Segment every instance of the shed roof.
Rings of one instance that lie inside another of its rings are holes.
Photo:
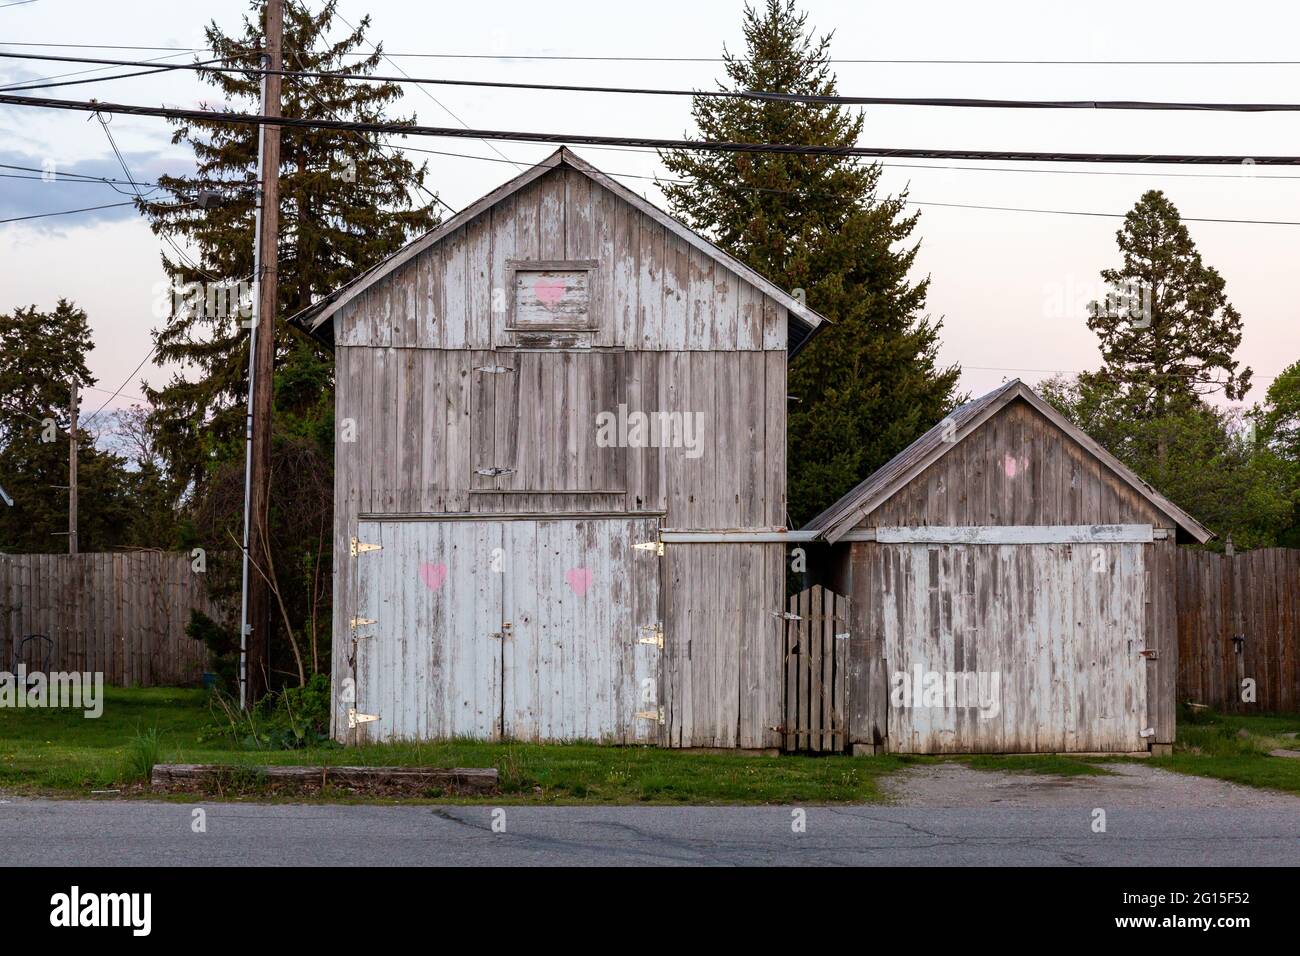
[[[1161,494],[1017,378],[959,407],[840,499],[805,525],[805,530],[817,531],[819,539],[835,542],[918,475],[937,461],[1002,408],[1017,398],[1024,400],[1080,445],[1200,544],[1210,540],[1214,534]],[[951,434],[953,439],[945,440],[944,434]]]
[[[562,147],[553,154],[496,189],[359,276],[290,318],[315,333],[323,331],[327,322],[351,300],[413,258],[530,183],[556,168],[566,166],[582,173],[779,303],[787,309],[791,320],[788,337],[791,353],[798,351],[828,320],[781,288],[648,201],[576,155],[567,147]]]

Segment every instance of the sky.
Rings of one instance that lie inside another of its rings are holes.
[[[927,313],[943,322],[940,361],[962,365],[961,388],[978,395],[1012,376],[1034,383],[1055,373],[1094,369],[1101,361],[1083,307],[1104,294],[1098,272],[1119,262],[1114,236],[1124,214],[1147,188],[1163,189],[1186,218],[1285,220],[1298,225],[1187,222],[1206,262],[1220,270],[1245,326],[1238,357],[1256,373],[1247,405],[1260,400],[1272,377],[1300,357],[1295,282],[1300,234],[1300,167],[1168,167],[1000,162],[965,163],[906,159],[886,162],[880,190],[892,194],[907,188],[921,213],[913,279],[931,278]],[[1103,100],[1300,102],[1300,4],[1171,2],[1067,4],[805,0],[811,26],[834,35],[831,49],[841,93],[848,95]],[[742,50],[739,0],[659,0],[652,7],[604,2],[433,4],[394,0],[341,0],[338,13],[352,23],[369,14],[370,34],[403,70],[415,76],[594,85],[712,88],[723,49]],[[0,309],[72,299],[88,312],[96,345],[87,362],[98,381],[84,402],[87,411],[125,407],[139,400],[141,378],[156,386],[173,372],[147,362],[162,271],[160,241],[130,207],[0,225]],[[1300,154],[1300,121],[1294,113],[1251,114],[869,107],[860,146],[1254,155]],[[62,43],[197,48],[208,20],[236,32],[246,0],[134,0],[127,18],[120,6],[85,0],[41,0],[7,7],[0,1],[0,51],[189,62],[195,55],[171,50],[70,50],[16,45]],[[687,98],[411,86],[397,108],[427,125],[677,138],[694,132]],[[0,105],[0,164],[125,178],[100,124],[90,115]],[[411,145],[462,155],[411,154],[430,163],[426,185],[459,210],[555,147],[457,138],[420,140]],[[108,185],[41,180],[39,172],[0,168],[0,186],[0,219],[127,201]],[[190,172],[193,158],[171,142],[165,119],[115,115],[110,126],[134,180]],[[192,105],[212,94],[189,73],[180,71],[25,94],[153,105]],[[578,153],[661,206],[665,203],[649,178],[664,171],[653,151],[575,147]],[[1278,65],[1154,65],[861,63],[865,60],[1293,60]],[[92,68],[83,64],[0,59],[0,86]],[[954,208],[939,203],[1066,211],[1074,215]],[[546,56],[643,58],[567,60],[512,58]],[[699,62],[656,62],[653,57],[693,57]],[[396,54],[459,54],[456,58]]]

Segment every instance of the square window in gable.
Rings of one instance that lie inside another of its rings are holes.
[[[508,330],[518,332],[541,331],[593,331],[597,325],[591,310],[592,275],[596,262],[587,260],[513,260],[508,264],[511,276],[511,313]]]

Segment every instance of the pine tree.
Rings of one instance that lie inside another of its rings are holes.
[[[172,140],[194,150],[196,174],[159,180],[176,203],[140,203],[155,232],[170,240],[162,262],[177,294],[169,297],[170,314],[155,336],[158,362],[179,363],[180,371],[161,389],[148,391],[159,449],[180,485],[201,484],[213,460],[225,461],[242,455],[248,336],[241,319],[213,288],[219,283],[250,279],[256,190],[257,127],[204,121],[178,121]],[[439,221],[431,204],[421,205],[412,195],[427,170],[384,148],[379,135],[284,126],[281,130],[279,288],[279,322],[276,332],[276,428],[294,428],[293,416],[317,419],[331,407],[329,357],[314,341],[283,320],[372,266]],[[354,60],[365,41],[368,17],[340,39],[330,42],[336,3],[332,0],[313,16],[299,2],[286,4],[283,45],[286,71],[373,73],[382,59],[378,51]],[[397,84],[283,76],[282,110],[285,117],[323,117],[366,122],[413,123],[413,118],[392,118],[385,112],[402,94]],[[205,30],[207,43],[226,65],[258,66],[263,45],[262,2],[252,2],[239,36],[228,36],[214,21]],[[205,71],[198,74],[215,87],[228,109],[259,109],[260,76]],[[284,381],[315,383],[313,389],[283,388]]]
[[[1159,189],[1143,193],[1116,235],[1123,262],[1120,268],[1103,270],[1101,276],[1112,291],[1106,303],[1092,303],[1086,323],[1098,335],[1104,366],[1090,377],[1095,385],[1111,387],[1125,399],[1128,414],[1143,418],[1155,418],[1195,406],[1199,397],[1220,390],[1228,400],[1241,400],[1250,387],[1251,369],[1241,369],[1233,356],[1242,339],[1242,317],[1226,298],[1224,278],[1213,268],[1205,264],[1174,204]]]
[[[830,504],[951,409],[958,369],[937,369],[939,323],[922,316],[930,280],[908,281],[919,245],[907,246],[919,217],[905,214],[905,195],[877,197],[881,166],[828,155],[709,153],[681,150],[662,153],[664,163],[677,179],[660,184],[676,216],[785,289],[802,289],[808,305],[833,321],[793,362],[789,376],[790,518],[796,526]],[[717,89],[828,95],[838,92],[828,56],[832,35],[816,37],[792,0],[768,0],[760,10],[747,6],[743,15],[744,57],[724,51],[726,79]],[[864,116],[841,107],[774,101],[696,96],[691,111],[701,139],[827,146],[852,146],[864,127]]]
[[[74,379],[82,389],[95,383],[84,360],[93,346],[86,313],[62,298],[52,312],[44,312],[33,305],[0,315],[0,482],[14,503],[12,507],[0,502],[0,552],[59,553],[68,550],[68,442],[70,390]],[[133,511],[125,462],[114,455],[96,449],[84,426],[95,424],[83,416],[78,455],[79,512],[78,539],[80,552],[103,550],[128,544],[128,528]]]

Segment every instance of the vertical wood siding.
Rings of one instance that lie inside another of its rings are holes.
[[[1183,548],[1177,551],[1177,618],[1179,661],[1177,696],[1180,701],[1189,701],[1236,713],[1296,712],[1300,705],[1300,550],[1267,548],[1230,556]],[[1257,698],[1252,704],[1241,700],[1242,680],[1254,678]],[[1233,637],[1242,636],[1239,654]]]
[[[848,705],[851,742],[877,748],[925,750],[1136,750],[1173,741],[1179,653],[1176,625],[1175,545],[1172,539],[1141,545],[1104,545],[1105,574],[1090,572],[1094,546],[936,546],[856,543],[835,552],[850,599],[851,632]],[[1173,532],[1173,521],[1025,402],[1010,403],[860,520],[859,527],[1147,524]],[[1004,670],[1003,715],[988,722],[957,712],[901,712],[889,704],[890,677],[900,670],[900,653],[909,662],[937,661],[924,669]],[[1143,647],[1157,654],[1150,660],[1135,657]]]
[[[1027,403],[1019,401],[1010,403],[872,512],[868,526],[940,526],[1134,524],[1173,527],[1171,521]]]
[[[15,554],[0,555],[0,670],[11,670],[21,639],[38,633],[54,640],[50,671],[104,672],[106,683],[121,686],[167,686],[199,683],[207,664],[206,648],[183,632],[193,608],[216,617],[216,611],[208,598],[204,577],[192,570],[189,555],[150,551],[129,553],[90,553],[77,555]],[[24,656],[27,667],[43,666],[44,656],[30,643]]]
[[[874,598],[867,623],[869,635],[879,635],[882,669],[891,692],[899,675],[920,672],[997,674],[999,683],[996,715],[985,717],[976,708],[904,706],[892,699],[887,706],[887,749],[906,753],[1085,751],[1134,751],[1146,748],[1146,661],[1139,655],[1145,646],[1145,586],[1142,545],[1056,545],[876,545],[861,552],[866,586]],[[1094,565],[1098,548],[1102,553],[1101,572]]]
[[[356,608],[359,566],[347,551],[364,515],[508,514],[655,513],[663,527],[711,529],[786,526],[786,320],[784,307],[584,175],[563,166],[523,188],[375,284],[335,315],[337,420],[355,429],[355,441],[336,442],[334,686],[352,676],[350,619],[370,615]],[[635,616],[662,622],[665,637],[662,741],[675,746],[775,747],[781,716],[780,664],[784,569],[781,545],[672,546],[661,560],[663,589],[657,616],[631,603]],[[511,260],[595,261],[587,280],[593,330],[559,348],[525,347],[508,327]],[[702,453],[694,458],[683,447],[603,447],[596,441],[598,412],[618,413],[620,404],[632,413],[703,414]],[[531,716],[515,715],[525,737],[544,719],[569,727],[574,715]],[[346,704],[336,697],[334,736],[346,740]],[[529,579],[521,567],[508,581],[527,589]],[[647,732],[645,726],[617,732],[630,741]],[[609,627],[625,624],[621,603]],[[591,698],[597,711],[610,701]]]

